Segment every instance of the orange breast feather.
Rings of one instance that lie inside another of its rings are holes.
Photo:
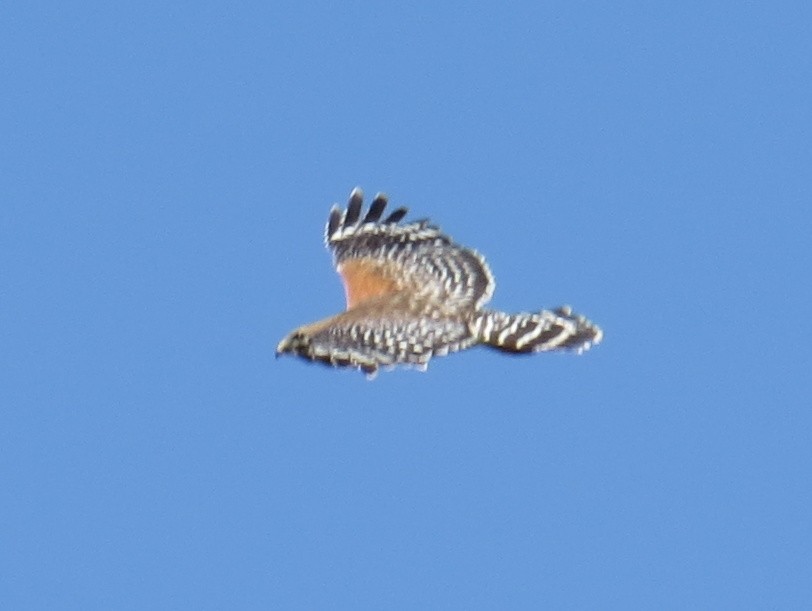
[[[351,260],[338,265],[338,270],[344,284],[348,309],[368,299],[396,292],[398,287],[394,279],[378,264],[363,260]]]

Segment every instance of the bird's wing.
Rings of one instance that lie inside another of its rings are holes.
[[[375,297],[400,293],[437,301],[449,309],[478,308],[490,299],[494,286],[493,277],[483,257],[475,251],[458,245],[447,235],[426,220],[400,224],[408,210],[401,207],[382,217],[388,201],[384,194],[377,194],[366,213],[362,217],[363,193],[358,187],[352,192],[345,210],[336,205],[331,210],[325,233],[325,241],[333,256],[335,265],[344,282],[348,310]]]
[[[432,317],[430,313],[437,308],[434,304],[413,299],[404,293],[370,298],[353,308],[330,318],[302,327],[291,335],[307,338],[306,357],[335,366],[359,367],[368,374],[374,374],[378,368],[402,364],[425,367],[432,356],[438,356],[466,348],[476,341],[467,322],[459,317]],[[286,347],[287,338],[276,350],[283,351]]]

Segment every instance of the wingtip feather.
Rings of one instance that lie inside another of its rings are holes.
[[[374,223],[380,220],[382,214],[388,203],[388,197],[383,193],[378,193],[373,200],[371,205],[366,215],[363,220],[363,223]]]
[[[344,227],[349,227],[355,224],[359,219],[363,201],[363,192],[358,186],[352,190],[348,203],[346,214],[344,218]]]

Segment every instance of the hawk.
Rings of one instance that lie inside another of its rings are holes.
[[[379,368],[404,364],[426,369],[430,358],[481,345],[508,353],[520,354],[558,350],[570,350],[580,353],[602,340],[602,329],[566,307],[530,313],[511,314],[484,309],[494,290],[494,279],[483,257],[475,251],[459,245],[426,219],[400,224],[408,209],[401,207],[382,217],[389,199],[383,194],[376,195],[366,213],[362,216],[363,192],[358,187],[351,192],[346,210],[333,206],[326,226],[325,241],[344,284],[347,310],[332,317],[300,327],[289,334],[277,346],[276,355],[289,354],[338,367],[354,367],[373,377]]]

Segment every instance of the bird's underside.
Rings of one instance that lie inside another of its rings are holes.
[[[505,352],[518,354],[558,350],[584,351],[601,341],[603,331],[584,317],[573,314],[568,307],[531,313],[508,314],[482,308],[492,295],[494,284],[491,272],[480,254],[457,243],[426,220],[400,225],[407,209],[400,207],[382,219],[387,200],[383,193],[376,196],[365,216],[361,216],[363,195],[357,187],[351,194],[346,210],[333,206],[326,229],[325,240],[345,287],[347,310],[330,318],[298,328],[282,340],[277,348],[277,355],[287,353],[338,367],[356,367],[372,377],[380,367],[409,365],[425,368],[431,358],[481,344]]]

